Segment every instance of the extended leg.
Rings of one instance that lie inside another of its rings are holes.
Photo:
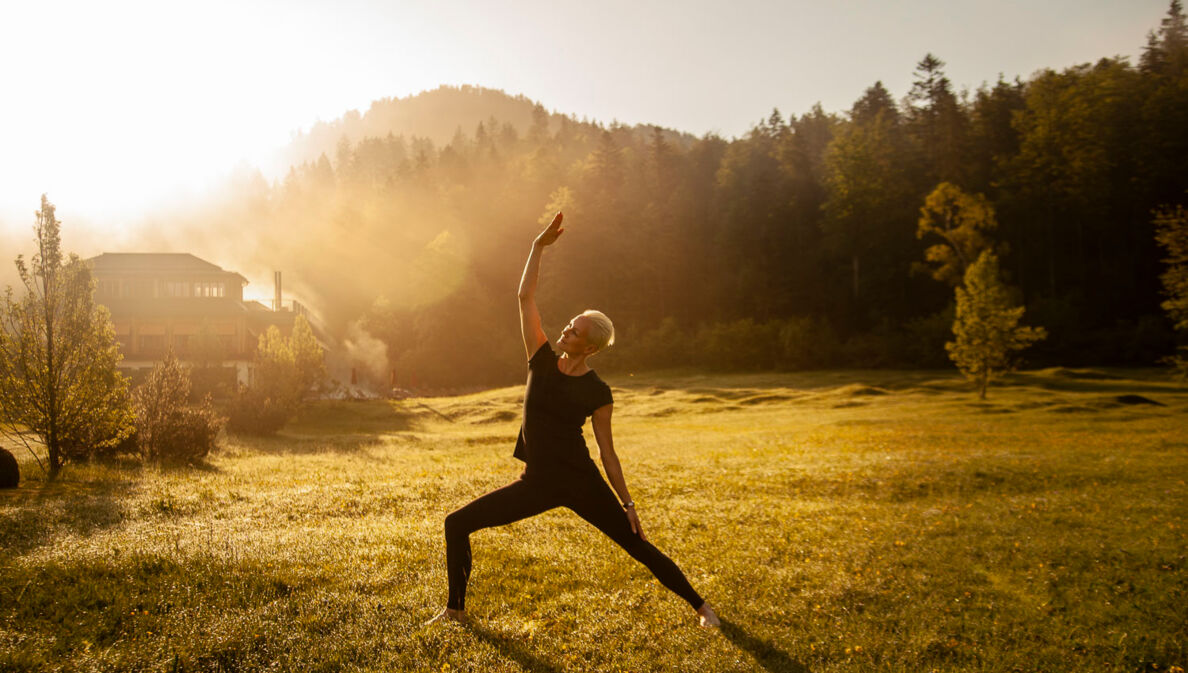
[[[486,494],[448,515],[445,520],[446,549],[449,592],[447,607],[454,610],[464,610],[465,592],[472,565],[472,559],[469,538],[470,533],[483,528],[505,525],[535,515],[559,505],[555,498],[522,479]]]
[[[675,563],[653,545],[632,532],[630,522],[609,486],[600,477],[597,485],[591,485],[575,490],[575,495],[564,504],[605,534],[650,570],[663,585],[684,599],[696,610],[702,607],[704,602]]]

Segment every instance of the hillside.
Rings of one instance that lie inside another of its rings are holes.
[[[443,146],[457,138],[460,132],[470,136],[482,123],[487,133],[507,133],[508,127],[517,135],[529,134],[536,124],[540,131],[555,132],[565,114],[547,111],[544,105],[523,95],[511,95],[500,90],[471,85],[453,86],[444,85],[435,89],[404,97],[383,98],[372,102],[367,111],[350,110],[336,120],[315,123],[308,131],[298,133],[284,153],[287,164],[294,165],[316,160],[322,153],[333,159],[342,140],[355,144],[366,138],[382,138],[388,135],[427,139],[435,146]],[[686,145],[694,139],[692,135],[666,129],[664,134],[667,141]],[[651,133],[651,126],[638,125],[633,129],[639,133]]]

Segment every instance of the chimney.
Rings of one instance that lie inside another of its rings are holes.
[[[274,311],[280,311],[282,308],[282,296],[281,275],[281,271],[274,271],[275,298],[274,299]]]

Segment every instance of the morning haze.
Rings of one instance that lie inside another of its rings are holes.
[[[1187,664],[1188,292],[1188,20],[1181,2],[930,3],[599,3],[147,2],[22,4],[0,22],[3,89],[20,100],[0,111],[0,249],[17,262],[0,270],[0,418],[0,670],[341,671],[1151,671],[1183,673]]]

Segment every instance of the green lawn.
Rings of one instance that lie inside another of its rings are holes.
[[[521,390],[514,387],[461,397],[389,402],[320,402],[275,439],[230,437],[202,468],[164,469],[122,465],[69,466],[57,483],[44,484],[31,458],[20,456],[25,480],[19,490],[0,493],[0,670],[815,671],[1167,671],[1188,665],[1188,391],[1153,371],[1045,370],[1014,375],[981,402],[957,376],[938,372],[831,372],[746,376],[638,375],[611,381],[616,387],[616,443],[648,537],[677,562],[725,620],[721,631],[698,629],[692,609],[567,509],[471,536],[476,561],[467,604],[476,624],[422,626],[445,602],[444,514],[520,474],[512,455]]]

